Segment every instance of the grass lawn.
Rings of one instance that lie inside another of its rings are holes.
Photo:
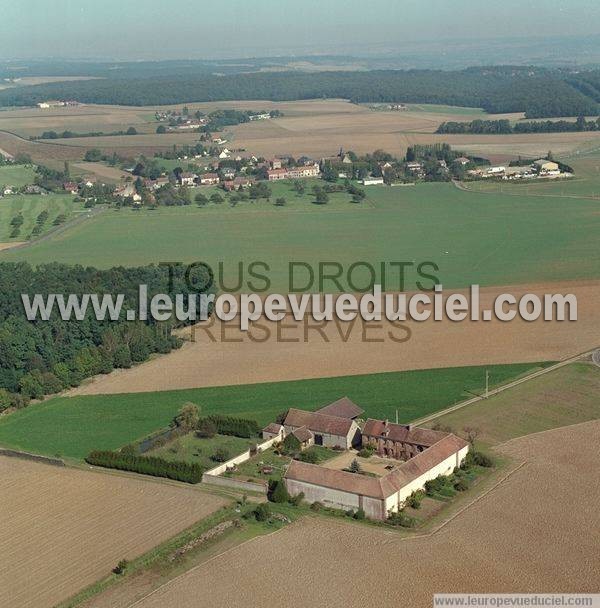
[[[235,472],[228,472],[223,474],[244,481],[259,481],[280,480],[284,474],[285,470],[292,457],[276,454],[272,448],[254,456],[238,466]],[[339,452],[320,446],[313,445],[306,450],[317,455],[317,465],[336,456]],[[263,473],[262,470],[265,465],[273,468],[272,473]]]
[[[600,251],[597,246],[597,236],[600,232],[600,217],[597,201],[463,192],[449,184],[423,184],[408,188],[376,186],[367,187],[367,200],[360,204],[350,203],[348,194],[332,195],[330,204],[319,206],[312,203],[312,197],[296,197],[290,183],[275,185],[273,199],[283,194],[289,203],[282,208],[266,203],[240,203],[233,209],[226,203],[204,207],[164,208],[154,211],[111,210],[41,243],[33,243],[28,249],[5,253],[5,259],[39,263],[53,261],[87,264],[105,268],[115,265],[140,265],[168,260],[186,262],[203,260],[213,265],[223,261],[225,279],[230,284],[237,279],[238,262],[264,261],[270,266],[271,292],[289,292],[289,261],[304,261],[317,269],[320,262],[334,260],[347,268],[354,262],[367,261],[377,269],[386,261],[420,262],[431,261],[439,266],[437,276],[446,288],[467,286],[473,283],[484,285],[502,285],[599,277]],[[414,289],[418,277],[414,266],[406,271],[406,289]],[[353,275],[355,285],[368,285],[367,271],[360,267]],[[387,288],[392,291],[401,288],[397,268],[388,279]],[[324,286],[324,291],[337,291],[332,281]],[[342,278],[344,289],[351,289],[346,280]]]
[[[75,207],[81,207],[74,203],[72,195],[66,194],[51,194],[47,195],[10,195],[0,198],[0,242],[17,241],[24,241],[30,239],[32,230],[36,224],[36,219],[42,210],[47,210],[50,215],[42,227],[42,234],[52,228],[54,220],[60,215],[65,215],[68,219]],[[20,211],[24,220],[19,233],[15,238],[9,238],[12,231],[11,221]],[[14,259],[18,259],[18,255]]]
[[[7,165],[5,166],[0,166],[0,186],[7,186],[20,187],[25,185],[29,185],[34,183],[35,172],[33,166],[23,165]]]
[[[159,448],[146,452],[146,456],[157,456],[170,461],[182,461],[199,464],[208,470],[220,463],[211,459],[217,449],[221,448],[229,452],[229,458],[238,455],[262,440],[260,438],[248,439],[223,435],[216,435],[211,438],[197,438],[193,432]]]
[[[432,426],[437,423],[457,431],[467,426],[475,427],[480,430],[478,441],[485,445],[494,445],[516,437],[600,418],[600,369],[592,365],[584,363],[574,363],[523,384],[483,401],[438,418],[426,426]]]
[[[444,408],[483,390],[486,369],[490,370],[490,380],[493,385],[501,384],[539,366],[532,364],[514,364],[483,367],[468,367],[398,372],[283,382],[159,392],[53,398],[0,418],[0,444],[36,453],[82,459],[93,449],[116,449],[145,437],[158,429],[167,427],[179,409],[189,401],[200,406],[202,416],[218,413],[255,419],[261,426],[275,420],[278,414],[290,407],[313,410],[346,395],[366,410],[364,416],[394,420],[398,409],[400,422],[408,422]]]

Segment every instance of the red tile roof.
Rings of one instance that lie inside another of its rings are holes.
[[[433,445],[397,467],[385,476],[379,478],[330,469],[320,466],[292,460],[285,474],[284,478],[356,494],[382,499],[389,497],[400,490],[409,483],[469,445],[466,441],[452,434],[447,434]]]
[[[314,435],[308,428],[304,426],[294,430],[292,434],[302,443],[308,442],[309,440],[313,439]]]
[[[283,426],[279,424],[272,422],[263,429],[262,428],[263,432],[265,432],[275,434],[279,434]]]
[[[288,413],[284,422],[284,426],[289,426],[297,428],[305,426],[312,431],[318,433],[322,433],[340,436],[347,436],[351,429],[353,424],[352,419],[326,415],[315,412],[291,408]]]
[[[409,425],[402,425],[374,419],[368,419],[365,424],[362,430],[363,435],[386,438],[390,440],[426,446],[432,445],[448,434],[441,432],[428,429],[413,427]]]
[[[351,401],[348,397],[343,397],[319,409],[316,413],[346,418],[354,419],[365,411]]]

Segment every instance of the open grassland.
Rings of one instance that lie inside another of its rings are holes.
[[[600,422],[594,422],[514,440],[501,449],[504,456],[527,464],[432,535],[405,538],[387,531],[315,517],[307,518],[276,534],[254,540],[204,564],[162,587],[136,605],[140,608],[161,608],[166,605],[176,605],[180,608],[267,606],[296,604],[300,596],[304,605],[325,605],[331,608],[351,606],[374,607],[400,605],[430,608],[434,593],[508,593],[521,592],[556,593],[595,592],[600,582],[597,566],[598,519],[594,510],[586,507],[600,501],[600,487],[595,480],[600,462]],[[290,555],[294,556],[295,569],[282,569]],[[575,509],[565,497],[574,497],[579,507]],[[113,606],[119,608],[123,605],[113,599]],[[344,555],[343,568],[338,559]],[[236,584],[232,585],[233,570]]]
[[[435,419],[428,426],[436,424],[451,428],[458,433],[466,426],[479,429],[478,442],[489,445],[494,445],[513,438],[567,425],[600,418],[600,368],[588,363],[576,363],[564,367],[538,378],[529,381],[488,399],[458,410]]]
[[[447,407],[474,391],[481,392],[486,368],[480,367],[461,368],[372,375],[208,388],[165,392],[55,398],[19,411],[0,419],[0,444],[37,453],[82,459],[93,449],[114,449],[144,437],[170,423],[177,412],[185,403],[192,402],[200,406],[202,415],[218,413],[255,419],[264,426],[290,406],[313,410],[346,395],[362,406],[370,417],[395,419],[397,408],[400,420],[406,422]],[[525,364],[490,367],[492,383],[499,384],[523,373],[534,366]]]
[[[20,187],[26,185],[33,184],[35,175],[34,167],[23,165],[7,165],[5,166],[0,166],[0,186],[7,186]]]
[[[32,230],[36,224],[37,217],[44,210],[48,211],[49,216],[42,226],[42,234],[53,228],[53,222],[60,215],[64,215],[67,219],[75,209],[81,209],[81,205],[74,204],[72,195],[60,194],[50,194],[48,195],[10,195],[0,198],[0,242],[19,241],[24,241],[30,238]],[[20,212],[24,220],[19,233],[13,240],[10,236],[12,231],[11,222]]]
[[[121,559],[131,560],[216,510],[224,504],[224,500],[196,489],[104,473],[63,468],[4,457],[0,457],[0,507],[3,522],[0,528],[0,547],[3,557],[3,566],[0,573],[0,605],[13,608],[49,608],[109,573]]]
[[[53,238],[8,255],[5,259],[22,259],[35,263],[50,261],[70,262],[76,258],[80,263],[103,267],[144,264],[168,260],[184,262],[203,260],[212,265],[223,261],[229,284],[235,283],[238,262],[264,261],[268,264],[272,290],[286,292],[290,290],[288,262],[304,260],[316,268],[321,261],[335,260],[347,268],[356,261],[366,261],[378,267],[382,261],[433,262],[440,268],[436,274],[446,288],[472,284],[491,285],[597,278],[600,270],[600,252],[596,245],[600,227],[597,201],[464,192],[449,184],[429,184],[400,188],[374,186],[367,189],[367,202],[353,205],[344,195],[343,204],[318,206],[305,197],[306,204],[294,203],[294,194],[289,183],[286,196],[290,204],[280,209],[268,203],[241,203],[233,209],[224,204],[217,208],[161,208],[155,211],[110,210]],[[416,272],[408,269],[406,288],[415,288]],[[355,274],[356,284],[365,284],[366,274],[359,271]],[[386,289],[400,289],[399,281],[395,280]]]

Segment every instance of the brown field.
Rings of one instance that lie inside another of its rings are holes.
[[[78,163],[72,163],[70,166],[72,173],[95,174],[100,178],[109,182],[119,183],[132,176],[116,167],[111,167],[99,162],[80,162]]]
[[[578,322],[525,322],[518,319],[508,324],[497,321],[455,323],[447,321],[406,324],[412,333],[406,342],[391,341],[388,332],[402,341],[407,337],[406,331],[389,325],[370,324],[364,329],[359,320],[354,324],[329,323],[321,335],[316,329],[308,329],[306,342],[304,326],[299,322],[294,329],[286,322],[279,325],[261,320],[260,324],[270,332],[270,338],[265,340],[266,331],[256,328],[251,334],[241,332],[231,325],[218,324],[206,330],[197,328],[194,343],[186,343],[183,348],[128,370],[120,370],[94,380],[74,390],[73,394],[94,394],[153,391],[326,377],[394,371],[476,365],[559,360],[593,348],[600,344],[600,281],[581,281],[514,287],[497,287],[481,289],[481,305],[488,308],[495,294],[512,293],[516,296],[526,293],[575,293],[578,300]]]
[[[230,108],[254,110],[279,109],[285,114],[281,119],[248,123],[226,129],[224,137],[229,140],[228,147],[265,157],[289,154],[296,156],[307,155],[316,158],[333,155],[342,147],[361,153],[382,149],[397,155],[403,155],[410,144],[447,142],[468,152],[481,154],[499,162],[518,155],[535,156],[546,154],[549,149],[560,155],[599,146],[600,134],[594,133],[529,134],[504,136],[482,135],[435,135],[434,131],[441,122],[448,120],[470,120],[483,117],[476,111],[456,114],[441,107],[439,111],[423,110],[414,105],[410,111],[398,112],[375,111],[364,105],[356,105],[339,99],[285,102],[255,101],[236,101],[187,104],[191,113],[200,110],[206,113],[219,108]],[[150,156],[156,151],[199,141],[196,133],[154,134],[157,124],[152,117],[158,106],[141,107],[84,105],[74,108],[38,109],[19,109],[0,112],[0,145],[10,153],[27,152],[37,161],[48,159],[59,161],[82,159],[85,149],[97,147],[106,152],[134,156],[142,153]],[[124,130],[133,125],[141,135],[134,136],[61,139],[36,143],[17,139],[8,133],[27,138],[46,130],[83,132]],[[522,118],[521,114],[486,115],[490,119],[507,118],[513,121]],[[181,109],[184,104],[170,106]]]
[[[0,575],[0,606],[15,608],[43,608],[53,606],[109,573],[120,559],[131,559],[143,553],[219,508],[225,501],[197,489],[95,471],[84,471],[2,457],[0,461],[0,511],[3,515],[0,530],[0,551],[4,560]]]
[[[322,518],[307,518],[273,535],[256,539],[201,565],[169,583],[135,604],[136,608],[156,608],[175,605],[179,608],[269,606],[375,607],[401,605],[430,608],[433,593],[597,592],[600,581],[597,538],[600,531],[597,515],[593,507],[600,499],[597,471],[600,466],[600,421],[595,421],[514,440],[501,447],[501,452],[518,462],[527,462],[506,480],[433,534],[404,539],[395,533]],[[111,608],[122,606],[112,598]]]

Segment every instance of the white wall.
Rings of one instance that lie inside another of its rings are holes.
[[[220,475],[229,469],[250,459],[252,455],[249,449],[241,454],[205,472],[204,475],[216,476]],[[262,443],[257,445],[258,452],[263,451],[269,448],[280,440],[280,436],[276,436]]]

